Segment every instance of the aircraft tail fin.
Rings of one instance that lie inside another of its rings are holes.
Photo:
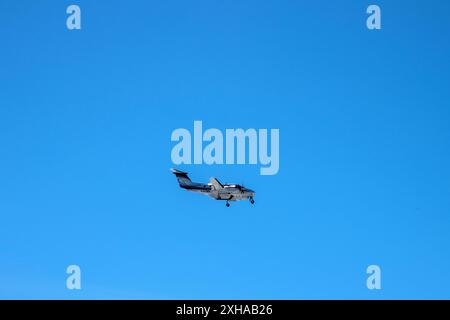
[[[211,185],[213,185],[216,190],[219,190],[224,188],[224,187],[217,179],[212,177],[210,180]]]
[[[180,186],[184,186],[192,184],[192,182],[190,178],[188,177],[188,173],[180,171],[175,169],[171,169],[172,172],[176,177],[178,181]]]

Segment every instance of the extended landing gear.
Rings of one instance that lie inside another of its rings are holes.
[[[250,198],[250,203],[253,205],[255,202],[253,198]]]
[[[227,201],[226,203],[226,207],[230,207],[230,203]]]

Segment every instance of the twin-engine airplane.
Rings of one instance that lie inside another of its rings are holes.
[[[211,178],[209,184],[198,183],[192,182],[187,173],[175,169],[171,169],[172,173],[174,173],[178,181],[181,188],[191,191],[207,195],[217,200],[222,200],[226,201],[226,206],[229,207],[231,201],[249,200],[251,204],[254,204],[254,199],[255,191],[249,189],[237,184],[222,184],[215,178]]]

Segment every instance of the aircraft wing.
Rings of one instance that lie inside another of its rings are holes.
[[[215,178],[211,178],[210,181],[211,185],[213,186],[215,190],[220,190],[224,188],[224,186]]]

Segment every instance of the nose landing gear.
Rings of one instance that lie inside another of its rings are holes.
[[[226,203],[226,207],[230,207],[230,203],[227,201]]]
[[[253,205],[255,202],[252,196],[250,199],[249,199],[251,204]]]

